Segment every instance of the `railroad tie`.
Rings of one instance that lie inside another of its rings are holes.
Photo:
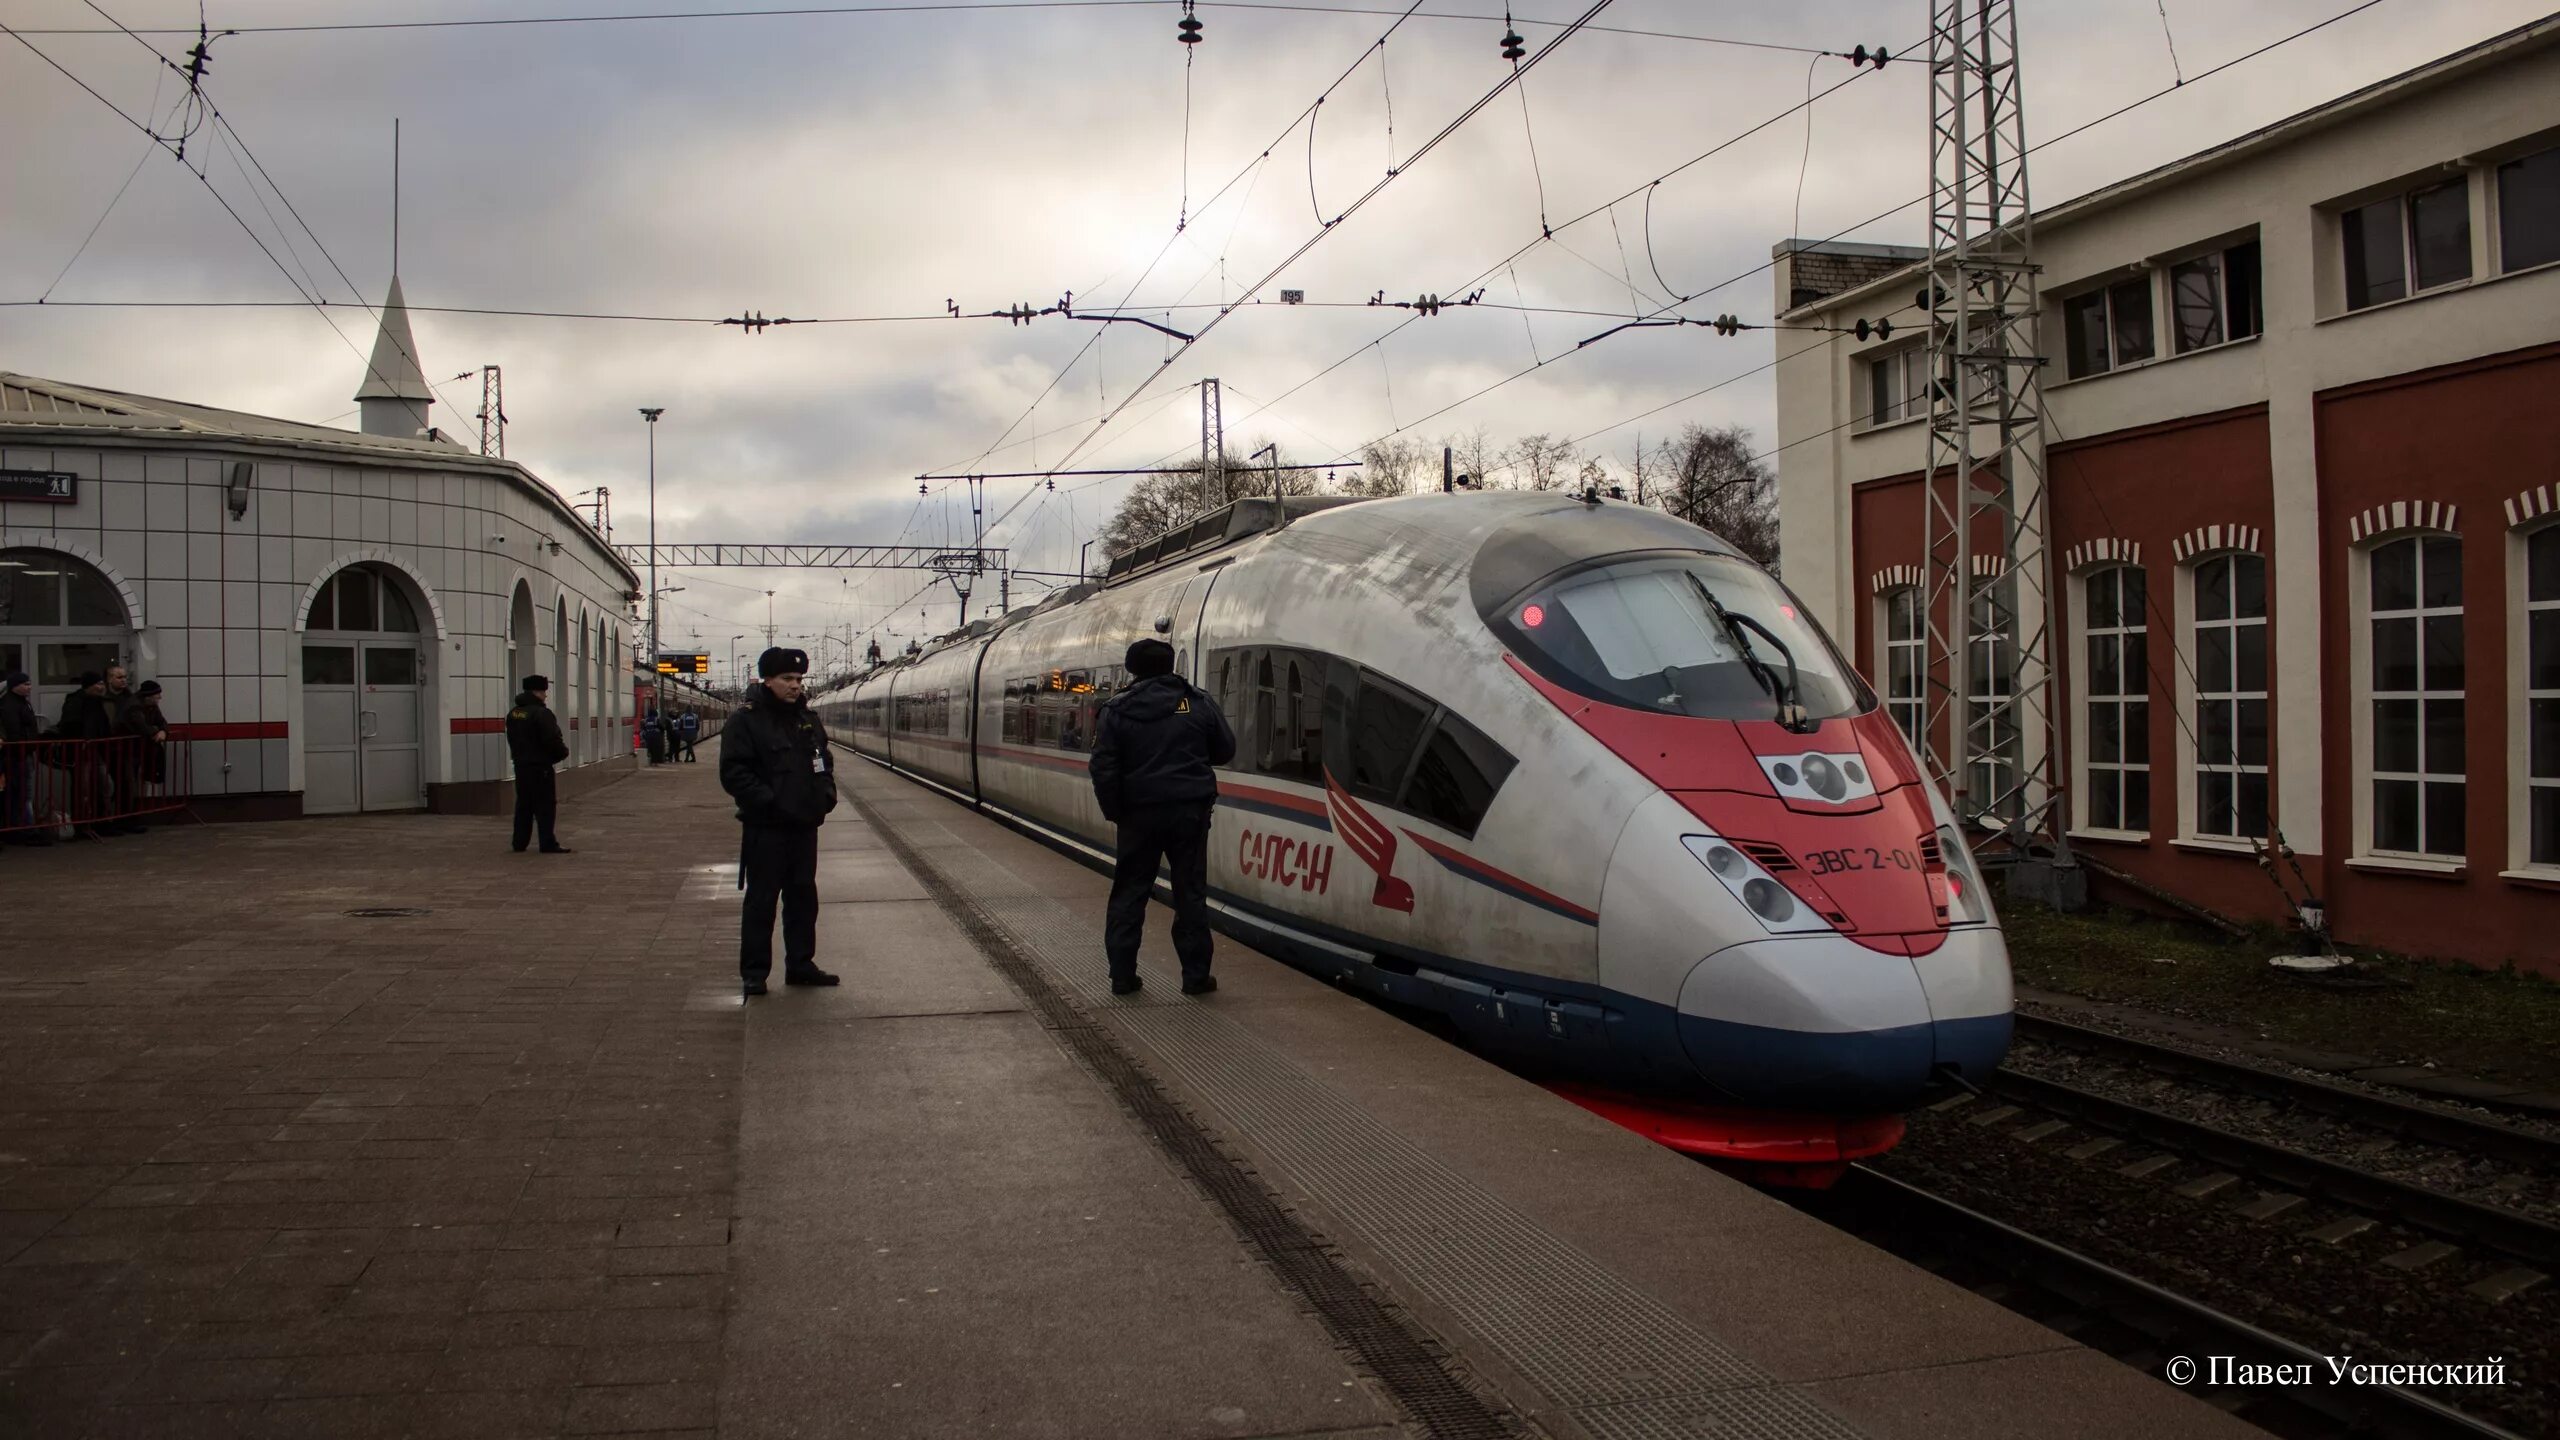
[[[2536,1286],[2547,1278],[2542,1272],[2522,1267],[2516,1267],[2492,1275],[2467,1287],[2468,1293],[2492,1303],[2501,1302]]]
[[[2065,1152],[2066,1156],[2074,1160],[2090,1160],[2120,1148],[2122,1141],[2113,1137],[2098,1137],[2076,1146]]]
[[[2014,1132],[2013,1138],[2026,1143],[2036,1143],[2069,1129],[2069,1123],[2061,1120],[2046,1120]]]
[[[2142,1179],[2158,1173],[2177,1164],[2177,1157],[2169,1154],[2159,1154],[2120,1167],[2119,1173],[2129,1178]]]
[[[2397,1269],[2414,1272],[2437,1263],[2460,1252],[2458,1247],[2439,1241],[2425,1241],[2385,1258],[2382,1263]]]
[[[2001,1105],[1971,1117],[1970,1124],[1986,1127],[2000,1123],[2022,1113],[2021,1107],[2012,1105]]]
[[[2334,1245],[2358,1236],[2375,1228],[2376,1222],[2370,1218],[2360,1217],[2348,1217],[2330,1223],[2310,1232],[2308,1238],[2317,1242]]]
[[[2174,1189],[2174,1193],[2187,1198],[2196,1199],[2207,1198],[2238,1182],[2238,1176],[2228,1172],[2216,1172],[2181,1184]]]
[[[2253,1221],[2265,1221],[2286,1213],[2303,1204],[2303,1198],[2286,1192],[2261,1192],[2258,1198],[2237,1208],[2236,1213],[2243,1218]]]

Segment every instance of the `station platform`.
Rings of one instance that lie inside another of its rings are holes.
[[[644,770],[567,808],[567,857],[508,854],[502,820],[424,815],[192,829],[0,859],[0,1433],[55,1435],[569,1435],[1197,1437],[1879,1437],[2252,1435],[2250,1428],[1222,937],[1214,996],[1181,997],[1158,907],[1138,996],[1109,996],[1099,940],[1104,878],[944,796],[843,756],[843,803],[822,833],[820,959],[846,983],[741,1002],[734,973],[735,833],[706,744],[702,765]]]

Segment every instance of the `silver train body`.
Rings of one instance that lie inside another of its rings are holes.
[[[1710,533],[1641,507],[1548,495],[1460,493],[1349,503],[1245,501],[1115,563],[1116,576],[952,636],[818,701],[836,741],[1106,868],[1113,843],[1088,782],[1083,748],[1129,643],[1153,634],[1176,645],[1179,670],[1226,708],[1243,748],[1222,783],[1210,851],[1213,915],[1222,930],[1340,983],[1444,1014],[1471,1037],[1595,1084],[1710,1103],[1837,1115],[1905,1109],[1953,1072],[1972,1079],[1997,1066],[2009,1042],[2011,995],[2005,943],[1945,805],[1867,689],[1772,580]],[[1828,692],[1830,713],[1786,723],[1730,634],[1689,610],[1691,572],[1768,621],[1754,649],[1774,691],[1781,647],[1799,699]],[[1628,679],[1663,653],[1700,663]]]

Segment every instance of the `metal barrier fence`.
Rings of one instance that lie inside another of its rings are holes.
[[[0,744],[0,836],[32,831],[50,836],[67,826],[75,829],[183,809],[191,798],[191,745],[176,740],[160,745],[137,735],[97,740],[44,740]]]

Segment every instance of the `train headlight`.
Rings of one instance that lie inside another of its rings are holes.
[[[1740,848],[1717,835],[1684,835],[1683,843],[1721,885],[1766,929],[1776,934],[1829,930],[1829,924],[1812,908],[1798,901],[1794,895]]]
[[[1940,824],[1935,836],[1942,861],[1943,873],[1934,872],[1929,876],[1933,901],[1944,910],[1949,926],[1985,923],[1992,917],[1988,898],[1961,833],[1952,825]]]

